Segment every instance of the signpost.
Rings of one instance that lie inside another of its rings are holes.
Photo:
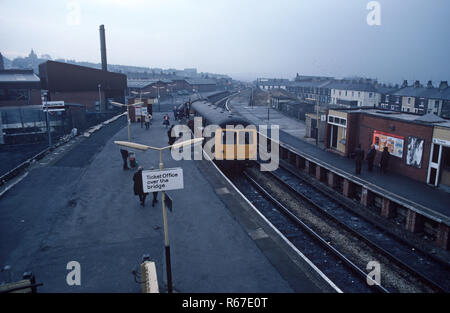
[[[172,201],[170,198],[166,201],[166,190],[183,189],[183,173],[182,168],[164,169],[162,157],[162,151],[170,149],[174,149],[198,143],[204,140],[204,138],[197,138],[176,143],[172,145],[160,148],[145,145],[131,142],[115,141],[113,142],[118,145],[140,150],[145,151],[149,149],[159,151],[160,156],[159,171],[143,171],[142,175],[144,192],[161,191],[164,231],[165,252],[166,260],[167,279],[168,293],[172,293],[172,280],[170,254],[170,249],[168,231],[167,215],[166,210],[166,203],[171,208]]]
[[[182,168],[170,168],[172,169],[156,170],[147,170],[142,172],[142,176],[143,182],[144,193],[148,193],[155,192],[171,190],[182,189],[184,188],[183,179],[183,172]]]

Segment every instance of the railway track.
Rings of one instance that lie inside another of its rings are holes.
[[[361,268],[365,268],[365,264],[371,260],[376,260],[382,265],[382,278],[386,279],[382,284],[389,290],[396,292],[448,292],[448,268],[447,264],[441,264],[412,249],[375,226],[348,211],[334,199],[328,196],[303,180],[294,173],[284,168],[280,169],[274,172],[260,172],[251,168],[245,175],[252,177],[252,185],[259,184],[269,196],[276,198],[288,211],[283,214],[294,215],[322,234],[326,241],[332,241],[336,249],[340,251]]]
[[[405,242],[372,224],[372,223],[358,216],[348,209],[343,204],[339,203],[323,190],[318,189],[310,184],[302,177],[287,167],[281,166],[279,170],[275,172],[269,172],[272,177],[291,191],[309,203],[313,207],[328,218],[332,220],[344,229],[374,249],[378,251],[401,269],[410,273],[437,292],[450,292],[450,281],[449,277],[450,269],[448,264],[444,264],[425,254],[412,248]]]
[[[331,244],[329,240],[314,230],[294,214],[283,204],[275,197],[271,195],[271,191],[260,184],[249,174],[245,174],[242,176],[231,178],[233,182],[239,189],[270,222],[295,246],[304,254],[328,277],[344,292],[353,293],[387,293],[390,291],[369,277],[365,271],[340,252]],[[369,280],[372,285],[367,284]]]

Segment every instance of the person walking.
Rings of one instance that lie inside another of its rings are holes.
[[[158,192],[153,192],[153,196],[152,207],[154,207],[154,205],[158,202],[157,197]]]
[[[145,117],[145,124],[146,130],[148,130],[150,125],[150,119],[148,113]]]
[[[373,165],[376,154],[375,146],[372,144],[369,151],[368,151],[366,159],[368,163],[368,171],[371,172],[372,172],[373,168]]]
[[[390,154],[387,147],[384,147],[383,150],[381,157],[380,164],[380,169],[382,173],[387,173],[387,169],[389,164]]]
[[[165,114],[163,120],[164,118],[163,122],[163,126],[164,124],[166,128],[170,125],[170,119],[168,114]]]
[[[139,166],[138,170],[133,176],[134,188],[133,186],[134,192],[134,194],[139,196],[140,202],[141,202],[141,206],[145,207],[145,200],[147,195],[143,190],[142,174],[143,168],[142,166]]]
[[[173,145],[175,142],[177,138],[177,137],[172,135],[172,131],[175,125],[172,125],[168,131],[167,133],[168,135],[168,143],[169,145]]]
[[[128,155],[129,155],[127,150],[123,149],[120,149],[120,151],[123,161],[123,170],[127,170],[129,169],[128,164]]]
[[[173,111],[174,116],[174,120],[176,121],[178,117],[178,111],[176,106],[174,106],[172,111]]]
[[[361,174],[362,161],[364,160],[364,151],[361,147],[361,144],[358,144],[357,148],[354,153],[355,159],[355,171],[357,175]]]

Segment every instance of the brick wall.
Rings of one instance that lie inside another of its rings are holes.
[[[388,171],[398,173],[419,181],[426,182],[428,165],[432,139],[433,127],[415,123],[411,123],[376,117],[363,114],[359,114],[359,135],[358,139],[366,153],[367,153],[373,138],[373,134],[375,130],[393,134],[399,136],[404,136],[404,141],[403,156],[401,159],[391,155]],[[424,139],[424,146],[423,150],[421,168],[416,168],[405,164],[406,163],[408,136],[413,136]],[[381,152],[377,152],[377,155],[375,159],[375,164],[378,165],[381,157]]]
[[[96,110],[95,104],[99,99],[99,93],[94,91],[85,91],[83,92],[51,92],[50,94],[49,101],[64,101],[70,103],[82,104],[86,106],[86,110],[91,112]],[[102,101],[103,103],[105,99],[105,95],[103,91],[101,93]]]

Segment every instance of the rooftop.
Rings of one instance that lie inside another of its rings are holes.
[[[39,83],[40,82],[40,78],[36,75],[32,69],[28,70],[16,69],[9,69],[7,70],[0,70],[0,83],[14,83],[31,82],[35,82]]]

